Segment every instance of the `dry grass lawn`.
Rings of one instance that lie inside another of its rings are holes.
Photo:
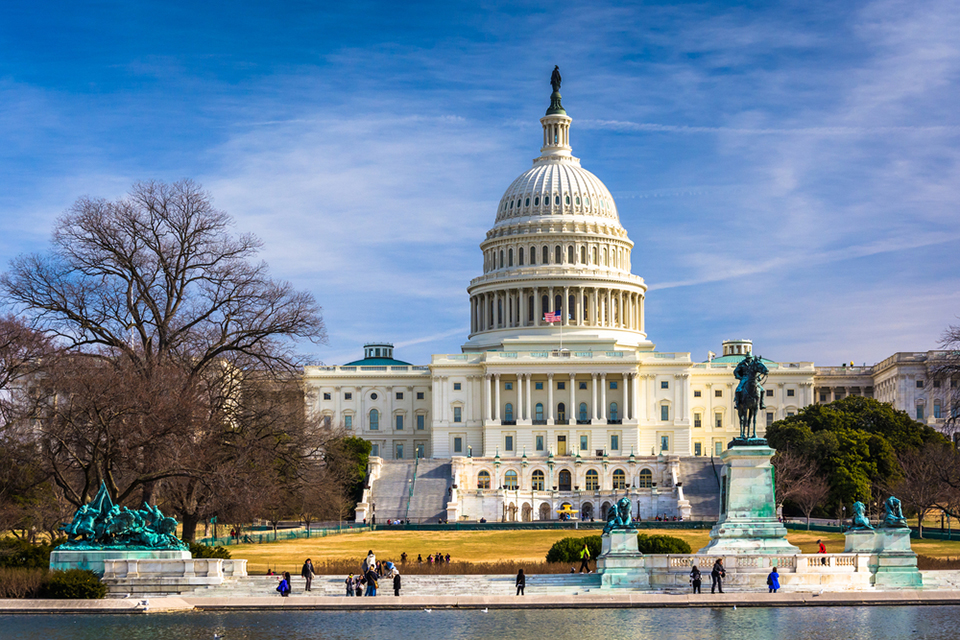
[[[410,562],[415,561],[418,554],[449,553],[455,562],[502,562],[535,563],[543,561],[551,545],[560,538],[600,534],[598,530],[437,531],[392,531],[388,530],[263,544],[229,546],[233,558],[247,558],[250,573],[265,573],[267,569],[286,570],[297,573],[304,559],[310,557],[318,565],[328,561],[355,560],[358,564],[370,549],[374,550],[379,559],[396,561],[406,551]],[[805,553],[816,553],[818,538],[823,540],[829,553],[843,552],[844,536],[838,533],[791,531],[787,538]],[[960,556],[960,541],[913,540],[913,548],[918,554],[944,558]],[[707,530],[650,530],[642,531],[648,535],[661,534],[672,535],[686,540],[693,550],[703,548],[710,538]]]

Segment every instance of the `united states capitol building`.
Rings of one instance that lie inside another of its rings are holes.
[[[459,353],[434,355],[429,365],[416,366],[395,358],[391,343],[365,344],[363,359],[339,366],[308,366],[305,370],[308,409],[373,444],[369,485],[357,510],[357,519],[528,521],[554,519],[565,506],[583,518],[601,518],[616,499],[629,494],[640,518],[671,517],[715,519],[719,505],[718,456],[739,431],[734,403],[734,366],[754,349],[750,339],[723,340],[719,356],[696,362],[690,353],[658,352],[645,331],[645,280],[632,272],[632,242],[619,220],[616,204],[607,187],[571,153],[571,120],[555,90],[545,117],[539,158],[504,191],[492,226],[481,243],[483,271],[468,284],[470,332]],[[810,404],[855,395],[877,397],[931,424],[942,423],[946,406],[933,387],[928,368],[938,352],[897,354],[876,366],[816,368],[812,362],[764,362],[769,370],[758,431]]]

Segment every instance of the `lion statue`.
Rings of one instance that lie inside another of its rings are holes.
[[[907,522],[902,512],[901,501],[894,496],[890,496],[885,502],[883,506],[882,522],[882,526],[888,528],[904,528],[908,527]]]
[[[861,502],[858,501],[853,504],[853,512],[851,526],[851,530],[868,530],[873,528],[865,514],[865,505]]]

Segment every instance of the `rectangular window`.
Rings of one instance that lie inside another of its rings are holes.
[[[403,459],[403,443],[396,443],[395,446],[396,454],[395,459],[399,459],[397,460]]]
[[[539,451],[543,451],[544,449],[544,436],[542,435],[537,435],[536,438],[536,450]]]
[[[774,393],[773,389],[769,389],[765,390],[766,397],[773,397]]]
[[[535,389],[538,390],[542,390],[543,388],[543,382],[535,382]]]
[[[923,420],[924,418],[924,406],[922,405],[917,405],[916,408],[916,419],[919,420]]]
[[[661,389],[668,389],[669,387],[669,382],[667,381],[661,381]]]
[[[768,427],[772,425],[774,421],[774,413],[770,412],[766,412],[766,426]]]
[[[702,414],[700,413],[695,413],[694,416],[694,428],[702,428]]]
[[[565,388],[565,382],[558,382],[557,385],[557,389],[560,390],[564,390]]]
[[[619,443],[619,435],[613,434],[611,437],[611,450],[616,451],[620,450]]]
[[[344,418],[344,424],[346,429],[352,429],[352,420],[353,416],[351,415],[345,415]]]
[[[669,420],[669,405],[661,405],[660,418],[663,422]]]
[[[702,394],[700,390],[694,390],[694,397],[698,397],[696,398],[702,397]]]
[[[939,419],[942,417],[942,412],[941,405],[939,402],[935,402],[933,406],[934,416],[934,418]]]
[[[940,388],[941,384],[941,380],[937,379],[933,381],[933,387],[936,388]]]
[[[821,393],[819,397],[820,397],[820,402],[827,402],[827,394],[823,393]]]
[[[668,451],[670,450],[669,443],[669,437],[668,435],[665,435],[661,436],[661,451]]]
[[[721,441],[717,441],[716,443],[715,441],[715,455],[717,456],[721,455],[721,454],[723,450],[723,444]]]
[[[422,400],[426,397],[425,396],[424,392],[417,392],[416,397],[416,399],[421,400]]]
[[[715,416],[715,426],[718,430],[723,428],[722,413],[716,413]]]
[[[462,422],[462,408],[458,406],[454,406],[454,423],[458,423]]]
[[[347,392],[347,393],[344,394],[344,399],[347,400],[352,400],[352,393]]]
[[[580,450],[583,451],[588,451],[588,436],[582,435],[580,437]]]
[[[618,385],[617,381],[610,381],[609,386],[609,387],[611,390],[615,390],[618,388],[617,383]]]
[[[371,446],[371,455],[374,456],[379,457],[380,452],[379,451],[379,444],[373,443]]]
[[[723,392],[722,389],[719,389],[715,390],[715,396],[716,398],[720,398],[723,396]]]
[[[795,390],[793,389],[787,389],[787,396],[790,397],[795,397]]]
[[[513,383],[511,382],[505,382],[504,385],[504,389],[507,390],[512,390],[513,388]]]
[[[399,414],[395,416],[395,424],[396,430],[403,430],[403,414]]]
[[[326,400],[331,400],[331,393],[327,392],[324,392],[323,395],[323,399]]]
[[[504,439],[504,447],[506,451],[514,451],[514,436],[510,435],[506,435]]]
[[[795,415],[793,411],[788,411],[787,413],[787,417],[791,417]]]
[[[402,392],[396,392],[395,395],[395,399],[400,400],[402,400],[404,395]]]
[[[463,442],[462,437],[454,437],[454,453],[462,453],[463,449]]]
[[[694,455],[697,456],[702,456],[702,445],[700,442],[696,442],[695,444],[694,442]]]
[[[425,415],[423,414],[418,414],[416,418],[417,418],[417,430],[424,430],[425,428]]]
[[[586,390],[587,388],[587,383],[585,382],[579,382],[579,389],[582,390]]]
[[[417,444],[416,447],[416,454],[415,454],[417,458],[421,459],[425,457],[425,445],[423,444]]]
[[[924,382],[922,379],[918,379],[917,381],[916,379],[916,388],[923,388],[924,386]]]
[[[455,382],[454,384],[453,382],[453,389],[458,391],[462,389],[461,384],[463,384],[459,382]]]

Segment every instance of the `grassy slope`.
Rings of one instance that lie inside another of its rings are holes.
[[[247,558],[250,573],[263,573],[269,568],[297,572],[306,556],[318,564],[324,561],[355,559],[358,563],[371,548],[380,559],[395,560],[405,551],[411,561],[415,561],[417,554],[428,555],[436,552],[449,553],[454,561],[481,562],[542,562],[551,544],[560,538],[596,534],[596,532],[561,530],[516,530],[491,532],[433,531],[423,532],[401,531],[380,531],[256,545],[237,545],[229,548],[234,558]],[[841,534],[813,532],[791,532],[787,538],[805,553],[816,553],[818,539],[824,539],[828,552],[835,553],[843,551],[844,538]],[[960,542],[913,540],[913,547],[917,553],[939,557],[960,557]],[[644,530],[647,535],[665,534],[683,538],[695,550],[705,546],[709,538],[708,532],[703,530],[682,530],[678,531]]]

